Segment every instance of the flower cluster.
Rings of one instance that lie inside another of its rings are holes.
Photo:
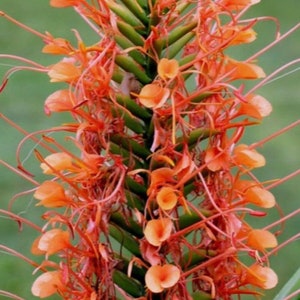
[[[241,140],[246,127],[258,124],[273,111],[271,104],[253,90],[247,92],[235,81],[265,78],[265,72],[251,59],[238,61],[228,56],[227,51],[230,47],[255,41],[254,19],[243,20],[244,12],[259,0],[144,1],[80,0],[50,0],[52,7],[72,7],[100,37],[93,45],[86,45],[79,32],[74,31],[77,41],[75,46],[65,39],[53,37],[50,33],[42,35],[45,45],[42,52],[59,56],[57,63],[48,67],[39,66],[39,70],[48,74],[51,83],[62,82],[67,85],[48,96],[44,105],[46,114],[69,112],[74,121],[49,130],[65,132],[71,145],[58,143],[54,138],[44,136],[41,144],[48,153],[36,152],[42,171],[49,179],[37,184],[33,195],[39,205],[50,209],[42,216],[46,223],[32,246],[32,254],[45,256],[38,268],[43,273],[37,277],[32,286],[32,294],[43,299],[57,293],[64,299],[155,299],[232,299],[233,295],[251,294],[258,296],[262,289],[270,289],[277,285],[277,274],[269,267],[267,250],[278,246],[276,236],[268,229],[254,228],[246,221],[246,217],[263,217],[268,209],[276,205],[275,198],[268,188],[255,177],[251,170],[265,166],[265,158],[256,149],[260,144],[244,145]],[[242,260],[248,255],[253,263]]]

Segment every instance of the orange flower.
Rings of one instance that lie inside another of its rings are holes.
[[[62,207],[70,204],[70,200],[66,197],[64,189],[59,183],[52,181],[45,181],[38,187],[33,196],[38,200],[40,200],[40,202],[36,205],[38,206],[42,205],[46,207]]]
[[[54,112],[71,111],[75,104],[74,98],[75,100],[75,97],[73,93],[69,90],[58,90],[47,97],[46,101],[44,106],[46,114],[51,114],[49,113]]]
[[[254,64],[237,61],[230,58],[227,58],[225,62],[225,68],[224,72],[229,74],[231,80],[242,79],[255,79],[264,78],[265,74],[262,68]]]
[[[41,163],[40,167],[43,169],[43,173],[46,174],[52,174],[54,173],[53,169],[55,169],[55,171],[60,171],[70,169],[72,168],[72,157],[66,153],[62,152],[58,152],[60,153],[55,153],[50,155],[45,158],[45,163]],[[49,166],[50,164],[51,168]]]
[[[163,187],[157,194],[156,200],[160,208],[164,210],[169,210],[175,207],[177,203],[178,197],[175,190],[173,188],[169,187]]]
[[[241,107],[239,111],[240,114],[245,114],[249,116],[254,118],[261,119],[264,117],[268,116],[272,111],[272,106],[268,100],[267,100],[263,97],[259,95],[249,95],[247,98],[248,102],[243,102],[241,103]]]
[[[70,82],[74,81],[78,79],[80,75],[80,71],[79,70],[73,63],[60,61],[62,62],[60,62],[50,67],[50,70],[48,71],[48,75],[50,78],[50,82]]]
[[[50,4],[52,7],[61,8],[65,7],[78,5],[81,1],[82,0],[51,0],[50,3]]]
[[[273,248],[277,246],[278,245],[276,237],[270,232],[266,230],[256,229],[255,230],[251,230],[249,234],[248,235],[247,245],[254,249],[264,252],[266,248]]]
[[[246,43],[250,43],[256,39],[256,35],[255,31],[251,28],[245,29],[244,30],[242,26],[232,26],[234,27],[226,28],[226,29],[222,36],[223,39],[229,40],[229,45],[237,45]]]
[[[219,3],[223,5],[222,6],[226,7],[231,10],[240,10],[244,8],[249,5],[253,5],[260,2],[260,0],[223,0]]]
[[[48,297],[60,291],[64,290],[64,285],[62,281],[62,275],[60,271],[50,271],[45,273],[44,273],[37,278],[34,282],[31,289],[32,294],[37,297],[44,298]]]
[[[173,228],[173,224],[171,220],[167,218],[162,218],[160,219],[155,219],[148,221],[148,222],[144,230],[144,233],[145,237],[150,244],[154,246],[159,246],[170,237]]]
[[[148,269],[146,273],[145,278],[146,285],[149,290],[154,293],[159,293],[163,291],[164,289],[172,287],[179,281],[180,277],[180,270],[175,266],[170,264],[166,264],[162,266],[158,265],[154,266],[152,266]]]
[[[219,170],[221,169],[225,169],[228,167],[229,157],[228,153],[218,147],[211,147],[206,151],[204,160],[206,164],[208,169],[214,172]]]
[[[43,47],[42,52],[44,53],[58,55],[65,55],[70,53],[70,51],[72,51],[71,47],[68,41],[62,38],[52,38],[50,42],[47,41],[47,44]]]
[[[161,85],[155,84],[146,84],[141,90],[139,96],[138,96],[141,103],[143,105],[148,108],[158,108],[164,105],[170,94],[170,93],[169,89],[159,86]]]
[[[178,75],[179,69],[179,65],[177,61],[178,60],[172,59],[171,60],[164,58],[162,58],[159,62],[157,68],[158,73],[161,78],[166,80],[167,79],[173,79]]]
[[[275,206],[276,202],[275,198],[272,193],[265,189],[261,188],[257,186],[253,186],[253,187],[247,189],[244,195],[244,199],[248,202],[264,208],[271,208]]]
[[[41,236],[35,240],[32,246],[31,250],[33,254],[46,254],[46,256],[51,255],[70,246],[70,234],[68,231],[64,231],[60,229],[53,229],[46,232]]]
[[[264,289],[271,289],[276,286],[278,282],[278,278],[275,272],[271,269],[267,267],[264,267],[258,264],[254,264],[249,268],[247,273],[246,280],[247,284],[251,284],[261,288]]]
[[[174,183],[175,181],[173,177],[174,173],[174,172],[172,169],[164,167],[162,167],[151,172],[150,177],[150,185],[147,191],[148,196],[154,189],[155,189],[159,186],[161,186],[165,184],[166,183]]]
[[[242,165],[246,167],[252,168],[256,168],[261,167],[265,165],[265,158],[255,150],[253,149],[249,149],[248,145],[243,144],[239,144],[241,145],[236,146],[234,150],[234,157],[235,161],[238,165]]]

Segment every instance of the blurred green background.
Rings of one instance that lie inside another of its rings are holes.
[[[30,72],[17,72],[10,79],[6,88],[0,95],[0,112],[9,117],[29,132],[61,124],[67,120],[65,115],[53,115],[49,118],[43,114],[43,102],[49,94],[58,89],[58,84],[50,84],[47,75]],[[64,37],[74,40],[72,29],[78,29],[85,41],[96,41],[96,36],[71,9],[56,9],[50,8],[47,0],[0,0],[0,9],[22,22],[41,32],[48,31],[56,37]],[[290,75],[275,81],[260,89],[260,93],[272,103],[275,112],[264,121],[262,126],[250,128],[246,133],[245,142],[250,143],[258,141],[294,121],[300,118],[300,70]],[[271,141],[258,150],[267,157],[267,166],[255,173],[263,181],[285,176],[300,167],[300,126]],[[0,53],[8,53],[25,57],[46,65],[56,62],[58,58],[48,57],[40,52],[43,44],[39,38],[12,24],[4,18],[0,18]],[[30,287],[35,277],[31,275],[33,269],[21,260],[0,251],[0,289],[11,291],[27,299],[34,299],[30,292]],[[253,7],[247,15],[251,17],[258,16],[272,16],[279,19],[282,33],[300,21],[300,0],[262,0],[260,4]],[[284,63],[300,57],[300,30],[299,30],[259,58],[259,63],[268,74]],[[276,293],[300,265],[299,255],[300,251],[300,242],[296,241],[280,251],[271,260],[272,267],[279,275],[280,283],[276,288],[266,293],[265,299],[273,299]],[[37,234],[25,225],[21,233],[16,223],[0,215],[0,242],[30,256],[30,245]],[[12,195],[33,187],[29,183],[0,165],[0,208],[6,208]],[[272,190],[282,210],[286,214],[300,207],[300,181],[299,176]],[[0,119],[0,158],[16,166],[15,151],[18,143],[24,136]],[[246,58],[275,38],[275,23],[268,21],[263,21],[255,27],[259,37],[253,44],[233,51],[236,58]],[[25,196],[18,199],[13,206],[13,211],[35,222],[40,222],[41,209],[37,209],[31,196]],[[20,155],[28,168],[36,174],[40,173],[38,164],[31,154],[35,144],[27,141]],[[285,223],[283,234],[279,236],[279,241],[284,241],[300,230],[300,218],[296,217]],[[12,66],[19,65],[16,61],[0,58],[0,77]],[[256,224],[266,224],[279,218],[278,212],[274,209],[267,220],[255,220]],[[299,64],[284,72],[300,67]]]

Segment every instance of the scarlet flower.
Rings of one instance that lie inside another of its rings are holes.
[[[276,237],[270,232],[266,230],[256,229],[255,230],[251,230],[248,235],[247,244],[249,246],[254,249],[261,251],[265,251],[265,249],[269,248],[273,248],[277,246],[278,245]]]
[[[176,194],[176,190],[175,190],[171,187],[163,187],[157,194],[156,200],[160,208],[164,210],[169,210],[175,207],[177,203],[178,199],[178,195]]]
[[[62,61],[50,67],[49,72],[48,70],[48,75],[50,78],[50,82],[72,82],[78,79],[80,75],[80,71],[79,70],[73,63]]]
[[[40,167],[43,169],[43,173],[46,174],[53,174],[53,169],[58,172],[61,171],[65,170],[72,169],[73,165],[72,164],[72,157],[66,153],[62,152],[58,152],[60,153],[54,153],[48,156],[44,159],[46,163],[41,163]]]
[[[157,84],[153,83],[152,84],[148,84],[143,87],[140,92],[138,97],[142,105],[143,105],[148,108],[159,108],[164,105],[170,94],[170,93],[169,89],[163,87]]]
[[[259,287],[263,289],[271,289],[276,286],[278,282],[278,278],[276,274],[271,268],[262,266],[258,264],[254,264],[249,268],[247,273],[245,282],[248,284],[251,284],[255,286]]]
[[[40,202],[36,205],[38,206],[42,205],[46,207],[60,207],[65,206],[70,204],[70,200],[66,197],[64,188],[58,183],[54,181],[45,181],[38,187],[33,196],[38,200],[40,200]]]
[[[154,293],[159,293],[163,291],[165,289],[172,287],[179,281],[180,277],[180,270],[174,265],[168,264],[164,264],[166,265],[160,266],[161,265],[152,266],[148,269],[145,276],[145,280],[147,288]]]
[[[64,231],[60,229],[51,229],[43,234],[34,241],[32,248],[32,253],[35,254],[46,254],[46,256],[51,255],[70,246],[70,234],[68,231]]]
[[[179,65],[177,61],[178,60],[172,59],[171,60],[164,58],[162,58],[159,62],[157,68],[159,76],[163,79],[173,79],[178,75],[179,69]]]
[[[163,218],[159,219],[155,219],[148,221],[144,230],[144,233],[145,237],[150,244],[154,246],[159,246],[170,237],[173,228],[173,224],[171,220],[168,218]]]
[[[44,298],[48,297],[58,292],[59,291],[63,291],[65,288],[65,286],[62,279],[62,275],[60,271],[50,271],[45,273],[44,273],[37,278],[34,282],[31,289],[32,294],[37,297]]]
[[[252,168],[256,168],[261,167],[265,165],[265,158],[254,149],[249,149],[248,145],[243,144],[239,144],[241,145],[236,146],[234,150],[234,159],[236,163],[236,164],[246,166],[244,167]]]
[[[47,97],[44,107],[47,114],[49,114],[52,112],[56,112],[71,111],[75,104],[75,95],[69,90],[58,90]]]

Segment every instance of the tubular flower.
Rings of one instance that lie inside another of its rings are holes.
[[[254,249],[256,249],[260,251],[265,251],[265,249],[270,248],[274,248],[278,245],[276,237],[271,233],[269,231],[258,229],[254,229],[256,230],[250,230],[252,231],[248,234],[247,245]]]
[[[67,90],[59,90],[48,96],[45,102],[45,110],[46,114],[50,114],[52,112],[56,112],[71,111],[75,104],[75,99],[74,95],[71,91]]]
[[[66,153],[62,152],[58,153],[55,153],[50,155],[45,158],[45,162],[41,163],[40,167],[42,168],[44,174],[53,174],[55,170],[56,173],[57,172],[70,169],[73,167],[72,160],[71,156]]]
[[[164,79],[173,79],[178,75],[179,71],[179,66],[178,62],[174,59],[168,60],[170,59],[162,58],[159,62],[157,68],[158,73],[161,78]]]
[[[259,287],[263,289],[271,289],[276,286],[278,282],[278,278],[275,272],[270,268],[261,266],[257,264],[253,264],[248,270],[247,276],[246,279],[247,283]]]
[[[253,149],[249,149],[248,145],[241,144],[234,148],[234,157],[235,161],[238,165],[242,165],[248,168],[256,168],[261,167],[265,165],[265,158],[255,150]]]
[[[173,188],[169,187],[164,187],[157,193],[157,197],[156,199],[158,204],[161,209],[165,210],[169,210],[175,207],[177,203],[178,199],[178,197],[175,190]]]
[[[68,231],[64,231],[60,229],[53,229],[46,232],[34,242],[34,246],[31,251],[35,254],[39,254],[43,253],[47,256],[54,254],[59,251],[68,248],[70,245],[70,234]]]
[[[62,207],[71,204],[70,200],[66,197],[64,188],[59,183],[52,181],[45,181],[38,187],[33,196],[38,200],[40,201],[37,205],[37,206],[42,205],[46,207]]]
[[[60,291],[64,291],[64,285],[62,279],[62,275],[60,271],[50,271],[45,273],[44,273],[37,278],[33,284],[31,290],[33,295],[37,297],[44,298],[46,298]]]
[[[50,82],[73,82],[79,78],[80,74],[80,72],[78,68],[73,65],[75,64],[68,62],[64,62],[62,61],[49,68],[48,75],[50,78]]]
[[[170,92],[168,89],[161,86],[157,84],[148,84],[143,87],[140,92],[138,97],[142,105],[143,105],[148,108],[152,108],[154,109],[159,108],[164,105],[170,94]]]
[[[273,194],[267,190],[256,186],[247,189],[244,195],[245,200],[250,203],[252,203],[260,207],[267,208],[271,208],[275,206],[276,202],[275,198]]]
[[[154,293],[159,293],[163,291],[165,289],[173,287],[179,281],[180,277],[180,271],[176,266],[169,264],[165,264],[167,265],[161,265],[163,266],[158,265],[150,267],[147,272],[145,278],[146,285],[149,290]]]
[[[170,237],[173,228],[173,224],[171,220],[167,218],[163,218],[159,219],[156,219],[148,221],[145,228],[144,233],[145,237],[150,244],[154,246],[159,246]]]

